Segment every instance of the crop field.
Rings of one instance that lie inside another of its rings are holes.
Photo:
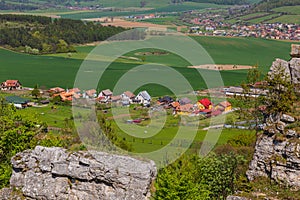
[[[58,54],[46,56],[39,56],[22,54],[0,49],[0,80],[13,79],[19,79],[23,85],[33,87],[37,84],[41,86],[51,87],[58,86],[65,88],[69,88],[73,87],[74,78],[83,60],[93,48],[92,46],[82,46],[77,48],[79,53],[65,54]],[[267,72],[272,62],[276,58],[289,59],[289,54],[291,42],[259,39],[251,38],[234,38],[212,37],[192,37],[202,45],[211,56],[216,64],[254,65],[258,64],[259,67],[263,72]],[[140,58],[144,57],[145,61],[131,60],[125,58],[119,59],[111,65],[105,72],[100,82],[99,89],[103,89],[108,88],[112,89],[117,80],[129,70],[141,64],[152,63],[158,63],[173,67],[187,78],[191,84],[195,89],[204,89],[206,86],[196,69],[186,68],[191,65],[185,60],[171,53],[159,56],[151,55],[142,56],[136,52],[130,52],[124,56]],[[238,85],[245,79],[247,70],[234,70],[230,71],[220,71],[225,85]],[[147,89],[154,96],[169,94],[170,92],[167,88],[157,86],[146,85],[141,89]],[[143,51],[150,51],[148,50],[140,50]]]
[[[223,8],[227,6],[207,3],[201,3],[185,2],[185,3],[177,5],[169,5],[162,7],[147,10],[141,11],[124,11],[120,12],[112,11],[103,11],[83,12],[61,14],[60,16],[64,18],[79,19],[95,18],[99,18],[109,16],[126,16],[144,14],[158,13],[167,12],[181,12],[191,10],[200,10],[210,8]]]
[[[283,23],[291,23],[300,24],[300,15],[283,15],[277,18],[275,18],[266,22],[270,23],[274,23],[278,22]]]
[[[279,17],[280,16],[277,12],[277,14],[272,14],[257,18],[249,20],[247,21],[255,24],[257,23],[260,23],[265,22],[272,19]]]
[[[164,25],[172,25],[174,21],[177,21],[177,17],[173,16],[169,16],[167,17],[160,18],[146,19],[142,20],[143,22],[147,22],[155,24]]]
[[[298,6],[286,6],[273,9],[273,11],[278,12],[282,12],[291,14],[300,15],[300,5]]]

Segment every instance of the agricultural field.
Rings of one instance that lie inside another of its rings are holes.
[[[273,9],[273,11],[278,12],[287,13],[291,14],[300,15],[300,5],[298,6],[286,6]]]
[[[290,23],[300,24],[300,15],[283,15],[277,18],[275,18],[266,22],[270,23],[274,23],[278,22],[285,23],[289,24]]]
[[[149,14],[156,13],[177,12],[181,12],[191,10],[201,10],[209,8],[223,8],[228,6],[205,3],[201,3],[185,2],[185,3],[178,5],[169,5],[162,7],[147,10],[141,11],[124,11],[120,12],[114,11],[104,11],[80,12],[74,13],[60,14],[61,17],[65,18],[78,19],[99,18],[109,16],[127,16],[134,15]]]
[[[247,21],[254,24],[266,22],[269,20],[274,19],[272,18],[276,18],[280,16],[280,14],[276,13],[278,14],[271,14],[261,17],[249,20]]]
[[[51,87],[58,86],[65,88],[69,88],[73,87],[74,78],[80,66],[82,61],[94,47],[92,46],[82,46],[77,48],[78,53],[66,54],[59,54],[44,56],[29,55],[17,53],[2,49],[0,49],[0,58],[1,62],[0,75],[0,80],[13,79],[19,79],[23,85],[33,87],[37,84],[41,86]],[[289,59],[289,54],[291,42],[287,42],[250,38],[234,38],[212,37],[192,37],[203,46],[217,64],[256,65],[265,73],[268,71],[271,64],[276,58]],[[137,52],[130,52],[123,58],[119,59],[108,68],[103,75],[99,89],[112,88],[118,79],[129,70],[141,64],[152,63],[158,63],[167,65],[172,67],[184,75],[190,82],[194,89],[203,89],[207,87],[195,69],[187,68],[190,64],[185,60],[171,53],[157,56],[153,55],[142,55]],[[246,77],[247,70],[233,70],[229,71],[220,71],[225,85],[239,85]],[[171,92],[166,88],[157,86],[146,85],[142,89],[148,89],[150,93],[156,96],[167,94]],[[139,60],[126,59],[126,57],[135,57]],[[145,61],[141,62],[143,56]],[[140,50],[143,51],[150,51],[148,50]],[[105,62],[100,60],[99,62]]]
[[[154,23],[152,24],[167,25],[173,25],[173,23],[177,21],[177,17],[175,16],[166,16],[168,17],[156,18],[150,19],[146,19],[142,20],[143,22]]]

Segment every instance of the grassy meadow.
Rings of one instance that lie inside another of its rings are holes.
[[[0,49],[0,80],[13,79],[18,79],[26,86],[33,87],[37,84],[41,86],[51,87],[58,86],[65,88],[71,88],[73,85],[74,78],[83,60],[94,47],[90,46],[81,46],[77,47],[78,53],[66,54],[58,54],[45,56],[29,55],[9,51],[4,49]],[[289,55],[291,42],[259,39],[251,38],[234,38],[212,37],[192,37],[202,45],[211,56],[216,64],[227,64],[258,65],[263,72],[267,72],[272,62],[276,58],[289,59]],[[111,65],[105,72],[100,82],[99,89],[103,89],[108,88],[112,89],[117,80],[125,73],[129,70],[141,64],[150,63],[158,63],[173,67],[187,78],[191,84],[195,89],[203,89],[207,87],[202,80],[201,76],[194,70],[186,67],[190,65],[186,60],[173,54],[168,54],[159,56],[145,55],[145,62],[126,59],[119,59]],[[238,85],[245,79],[247,70],[239,70],[235,71],[221,71],[225,85]],[[155,86],[147,85],[142,89],[148,89],[153,96],[163,95],[170,92],[167,88]],[[132,56],[141,59],[143,56],[135,54],[138,52],[130,52],[125,56]]]

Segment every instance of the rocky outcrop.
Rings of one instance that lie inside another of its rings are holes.
[[[257,177],[268,177],[274,180],[279,183],[284,183],[284,184],[295,188],[300,189],[300,134],[296,131],[291,129],[287,129],[287,124],[295,122],[295,118],[291,116],[287,115],[282,115],[281,120],[275,123],[267,123],[264,129],[263,134],[258,137],[256,142],[255,151],[254,155],[247,172],[247,176],[249,180],[253,180]]]
[[[150,187],[156,175],[156,168],[153,161],[144,161],[125,156],[108,154],[108,153],[92,151],[93,152],[81,152],[71,153],[64,149],[55,147],[49,148],[38,146],[33,150],[28,150],[18,154],[12,158],[13,172],[10,182],[11,188],[17,188],[26,199],[61,200],[69,199],[76,200],[76,199],[93,200],[99,199],[104,200],[108,199],[115,200],[147,199],[150,195]]]
[[[290,55],[291,53],[292,58],[290,61],[286,61],[281,59],[276,59],[272,64],[272,65],[270,69],[269,75],[276,74],[279,69],[283,68],[286,74],[287,75],[288,75],[292,82],[292,83],[297,85],[300,84],[300,45],[292,44],[291,51]]]
[[[235,196],[231,195],[227,197],[226,200],[250,200],[248,198],[237,196]]]
[[[291,54],[290,52],[291,57],[293,57],[300,58],[300,45],[296,44],[292,44],[291,49]]]

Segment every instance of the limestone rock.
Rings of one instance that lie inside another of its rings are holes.
[[[249,169],[246,174],[249,180],[253,180],[254,178],[262,176],[271,178],[276,181],[280,183],[285,183],[290,186],[295,188],[300,189],[300,139],[287,139],[283,141],[278,141],[275,136],[269,136],[266,134],[262,134],[257,140],[255,148],[255,152],[252,160],[250,164]]]
[[[279,67],[281,67],[284,69],[285,73],[292,83],[297,85],[300,84],[300,45],[292,44],[291,49],[291,54],[292,58],[290,61],[286,61],[281,59],[277,59],[273,62],[269,72],[270,77],[278,72]]]
[[[156,168],[153,161],[144,161],[126,156],[108,154],[108,153],[92,151],[90,152],[81,152],[71,153],[64,149],[55,147],[49,148],[38,146],[33,150],[28,150],[18,154],[12,158],[13,172],[10,182],[11,186],[19,189],[27,199],[60,200],[70,199],[79,200],[94,200],[99,199],[104,200],[108,199],[115,200],[147,199],[150,195],[150,187],[156,175]]]
[[[296,44],[292,44],[291,47],[291,51],[290,55],[293,57],[300,58],[300,45]]]
[[[236,196],[231,195],[227,197],[226,200],[248,200],[248,198]]]
[[[295,118],[289,115],[285,114],[282,115],[280,120],[284,122],[290,123],[294,123],[295,122]]]
[[[293,58],[289,61],[289,65],[290,73],[292,78],[292,82],[296,84],[300,83],[300,58]]]
[[[286,61],[281,59],[276,59],[272,64],[272,65],[268,74],[272,77],[272,74],[276,74],[280,71],[278,71],[279,68],[283,68],[285,73],[289,78],[290,76],[289,62]]]

